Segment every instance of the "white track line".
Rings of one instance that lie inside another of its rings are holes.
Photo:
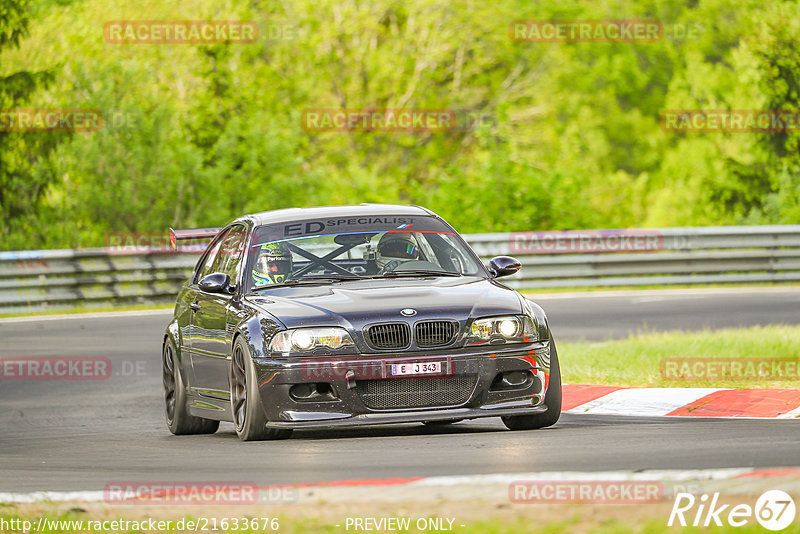
[[[677,409],[687,405],[707,395],[721,390],[721,388],[632,388],[614,391],[594,400],[567,411],[567,413],[580,414],[622,415],[633,416],[663,416]]]
[[[24,503],[47,502],[75,501],[84,502],[102,502],[104,499],[104,491],[78,491],[70,492],[48,491],[38,491],[40,492],[22,493],[0,493],[0,502],[7,503]]]
[[[703,480],[725,480],[753,472],[754,468],[722,468],[724,469],[682,470],[609,471],[587,472],[547,472],[454,476],[441,476],[424,478],[407,484],[413,486],[449,486],[472,485],[507,484],[516,481],[524,480],[529,481],[628,481],[633,480],[668,481]]]
[[[782,419],[789,419],[800,418],[800,407],[797,408],[784,414],[778,416],[777,418]]]

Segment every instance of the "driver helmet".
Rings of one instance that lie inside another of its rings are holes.
[[[377,246],[376,263],[381,270],[392,270],[405,261],[416,260],[419,256],[419,249],[415,240],[411,233],[405,232],[386,232],[380,239]]]
[[[266,285],[282,283],[292,271],[293,265],[291,252],[286,244],[282,243],[267,243],[262,245],[253,271],[253,275],[256,285]]]

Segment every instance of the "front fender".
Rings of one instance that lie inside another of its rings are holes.
[[[539,305],[532,301],[527,299],[522,299],[525,307],[525,312],[534,317],[537,327],[539,336],[539,340],[550,340],[551,336],[548,319],[543,309]]]
[[[176,320],[173,319],[166,328],[162,345],[162,359],[165,344],[171,341],[177,362],[177,368],[180,373],[184,384],[188,384],[186,374],[184,368],[185,362],[183,356],[182,347],[183,345],[179,327]]]
[[[250,350],[250,355],[257,360],[262,360],[268,358],[269,353],[268,346],[273,336],[284,327],[276,320],[270,316],[259,314],[242,321],[237,327],[237,336],[243,336]]]

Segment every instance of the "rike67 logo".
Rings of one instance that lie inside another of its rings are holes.
[[[741,527],[751,523],[755,519],[763,528],[773,531],[780,531],[791,525],[795,517],[796,511],[795,503],[790,495],[780,490],[769,490],[762,494],[757,500],[754,507],[747,504],[719,504],[720,493],[714,493],[711,497],[707,494],[703,494],[698,498],[689,493],[678,493],[668,520],[668,526],[679,525],[684,527],[688,525],[696,527],[721,526],[725,524],[735,527]]]

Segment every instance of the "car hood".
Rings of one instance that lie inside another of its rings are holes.
[[[259,310],[273,316],[288,328],[307,326],[340,326],[359,330],[366,324],[387,321],[415,321],[428,318],[446,318],[460,321],[475,317],[508,314],[518,314],[522,312],[521,298],[517,292],[495,281],[477,277],[436,277],[420,279],[367,280],[320,286],[280,287],[264,290],[259,295],[248,295],[245,300]],[[417,312],[413,317],[405,317],[400,312],[409,307]]]

